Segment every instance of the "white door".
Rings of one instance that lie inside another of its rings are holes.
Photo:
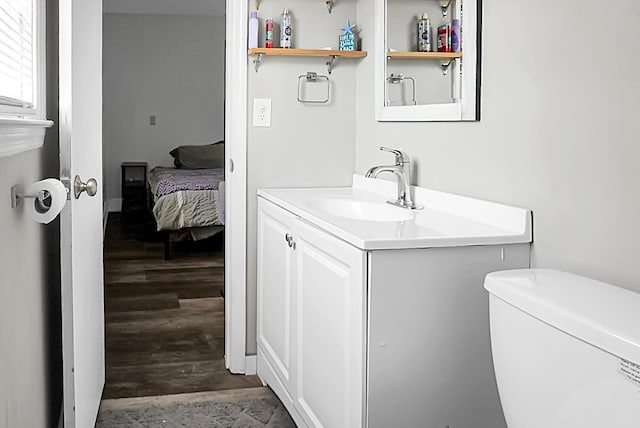
[[[102,58],[102,0],[59,0],[60,72],[60,164],[61,178],[71,178],[70,200],[61,214],[61,249],[64,407],[64,427],[69,428],[94,427],[105,378],[104,345],[102,230],[102,188],[98,185],[97,194],[91,198],[84,191],[77,200],[73,193],[73,180],[78,175],[84,183],[90,178],[102,179],[102,84],[101,80]]]

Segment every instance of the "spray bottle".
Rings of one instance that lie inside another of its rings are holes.
[[[265,48],[273,48],[273,35],[274,27],[273,18],[269,17],[265,19]]]
[[[281,31],[280,48],[292,48],[292,28],[291,15],[288,9],[289,8],[285,8],[281,16]]]
[[[431,34],[431,23],[427,13],[423,13],[421,17],[418,21],[417,28],[417,47],[419,52],[428,52],[432,51]]]

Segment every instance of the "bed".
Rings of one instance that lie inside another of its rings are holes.
[[[164,259],[170,259],[171,232],[178,231],[188,233],[193,240],[199,240],[207,238],[223,230],[224,226],[224,177],[223,158],[212,162],[204,162],[202,157],[198,158],[198,162],[192,164],[185,161],[185,156],[180,157],[175,153],[179,148],[171,152],[176,160],[175,167],[154,167],[148,174],[148,180],[152,205],[151,209],[157,225],[157,230],[164,233]],[[191,168],[186,165],[206,166],[221,165],[213,168]],[[210,147],[208,146],[180,146],[183,147]],[[220,151],[219,147],[215,150]]]

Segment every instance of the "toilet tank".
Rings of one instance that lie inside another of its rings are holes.
[[[541,269],[526,269],[490,273],[485,280],[485,287],[490,293],[490,325],[493,359],[499,393],[508,428],[640,428],[640,294],[608,284],[560,271]]]

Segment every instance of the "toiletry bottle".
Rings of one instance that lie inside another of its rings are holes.
[[[269,17],[265,19],[265,48],[273,48],[273,29],[274,27],[273,18]]]
[[[287,7],[283,11],[281,18],[281,31],[280,48],[292,48],[292,28],[291,15]]]
[[[439,52],[451,52],[451,23],[444,23],[438,27],[437,32],[438,33],[437,50]]]
[[[419,52],[428,52],[432,51],[431,40],[431,25],[430,20],[427,13],[423,13],[417,24],[417,48]]]
[[[258,24],[259,26],[257,15],[257,11],[253,11],[250,13],[250,17],[248,25],[248,47],[249,49],[258,47]]]
[[[451,26],[451,52],[461,52],[460,24],[460,19],[453,19]]]

